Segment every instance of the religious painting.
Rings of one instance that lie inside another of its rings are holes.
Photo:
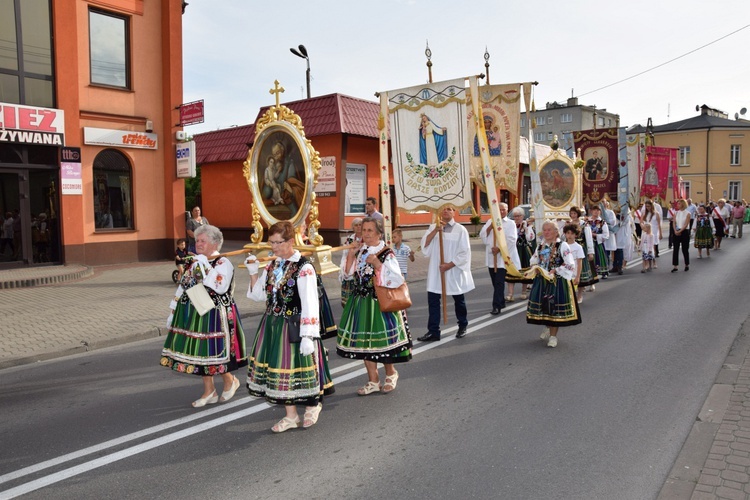
[[[618,200],[619,164],[619,131],[615,128],[606,129],[579,131],[574,132],[574,141],[576,149],[581,151],[581,159],[583,161],[582,190],[585,203],[598,203],[605,198],[614,201]]]
[[[554,160],[547,163],[540,171],[540,180],[542,188],[543,198],[546,204],[552,207],[562,207],[569,203],[574,194],[575,182],[573,170],[564,162],[560,160]]]
[[[287,219],[297,226],[303,220],[310,207],[314,185],[314,174],[311,168],[310,155],[303,136],[297,129],[287,122],[275,122],[262,130],[257,137],[251,153],[251,165],[249,182],[255,204],[264,220],[270,224]]]

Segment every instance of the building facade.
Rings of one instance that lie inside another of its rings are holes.
[[[535,143],[550,144],[557,135],[561,150],[564,149],[571,158],[574,152],[573,132],[592,129],[619,128],[619,115],[607,111],[606,108],[598,109],[594,106],[578,105],[578,98],[569,98],[565,104],[555,102],[547,103],[545,109],[530,112],[530,118],[535,125],[533,129]],[[522,136],[528,136],[528,125],[525,113],[521,119],[521,132]]]
[[[750,197],[750,125],[750,121],[739,119],[732,120],[722,111],[703,105],[700,109],[700,114],[688,119],[652,127],[654,146],[678,149],[678,171],[687,196],[697,203],[724,198],[728,200],[740,200]],[[639,125],[630,128],[628,133],[647,133],[646,128]],[[667,189],[668,201],[672,201],[672,189]]]
[[[184,234],[184,181],[176,178],[175,139],[182,95],[182,0],[1,0],[0,5],[0,208],[3,218],[13,218],[13,241],[0,252],[0,267],[70,263],[97,265],[160,259],[171,255],[174,237]]]

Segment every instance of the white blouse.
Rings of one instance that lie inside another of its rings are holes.
[[[380,277],[378,285],[388,288],[398,288],[405,281],[402,274],[397,260],[395,254],[391,253],[386,258],[377,274]],[[370,247],[363,245],[355,259],[354,259],[350,268],[345,270],[342,268],[345,277],[351,278],[356,271],[360,259],[366,259],[366,256],[379,254],[385,247],[385,243],[381,240],[378,244]]]

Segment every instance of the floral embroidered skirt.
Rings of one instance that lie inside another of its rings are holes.
[[[220,305],[202,316],[199,315],[189,300],[179,301],[173,313],[173,318],[162,350],[161,365],[179,372],[203,376],[219,374],[233,371],[247,364],[247,354],[244,335],[239,314],[235,302],[228,306]]]
[[[263,397],[271,404],[315,406],[327,395],[334,393],[334,386],[329,370],[326,354],[320,339],[313,339],[316,348],[312,355],[305,356],[300,353],[300,343],[289,343],[287,328],[283,316],[264,314],[259,325],[254,343],[249,355],[247,385],[250,396]]]
[[[551,282],[538,275],[534,280],[530,293],[527,311],[527,323],[557,327],[581,324],[581,316],[572,282],[557,275]]]
[[[609,272],[609,258],[608,253],[605,249],[603,244],[595,243],[594,246],[595,247],[594,254],[594,262],[596,273],[600,276],[604,277],[608,277]]]
[[[714,239],[712,230],[710,226],[703,226],[697,227],[694,241],[694,248],[706,248],[711,249],[714,245]]]
[[[412,342],[405,313],[404,311],[381,313],[378,301],[370,297],[356,294],[350,296],[342,314],[337,341],[337,352],[340,356],[352,359],[360,359],[385,363],[394,363],[410,361],[411,355]]]

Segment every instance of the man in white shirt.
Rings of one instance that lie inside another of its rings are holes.
[[[486,223],[480,232],[480,236],[486,247],[486,263],[493,286],[492,315],[498,315],[506,305],[505,300],[505,282],[506,270],[503,258],[499,252],[499,248],[494,236],[494,232],[491,217]],[[499,203],[499,210],[502,217],[502,233],[505,238],[509,255],[516,268],[520,268],[520,262],[516,248],[517,232],[515,222],[507,218],[508,208],[506,203]],[[513,259],[513,254],[515,250],[515,259]]]
[[[471,249],[468,231],[454,220],[455,207],[447,204],[442,210],[439,223],[430,225],[421,240],[422,254],[429,258],[426,288],[428,293],[428,332],[417,339],[421,341],[439,341],[441,336],[440,327],[442,284],[440,274],[444,274],[446,294],[453,297],[458,325],[457,339],[466,336],[468,324],[467,311],[464,294],[474,289],[474,284],[471,272]],[[443,235],[443,263],[441,263],[439,237],[441,231]]]
[[[689,230],[692,231],[693,223],[697,214],[697,205],[693,202],[691,198],[688,198],[687,201],[688,205],[687,210],[690,213],[691,217]]]
[[[377,202],[376,198],[372,197],[366,198],[365,208],[367,216],[376,219],[383,221],[383,215],[377,209]]]

